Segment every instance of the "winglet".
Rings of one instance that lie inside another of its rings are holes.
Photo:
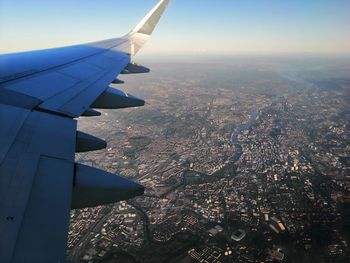
[[[150,37],[166,8],[170,0],[161,0],[141,21],[127,36],[131,42],[132,43],[131,54],[134,55],[139,51],[141,47],[145,44]]]
[[[142,34],[151,35],[156,26],[159,21],[169,2],[169,0],[161,0],[141,21],[131,32],[134,33],[140,33]]]

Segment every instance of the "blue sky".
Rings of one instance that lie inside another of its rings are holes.
[[[168,9],[152,39],[143,51],[143,54],[169,54],[206,53],[210,54],[245,53],[350,53],[350,0],[172,0]],[[126,33],[156,4],[158,0],[61,0],[57,1],[47,0],[0,0],[0,53],[37,49],[89,42],[122,35]]]

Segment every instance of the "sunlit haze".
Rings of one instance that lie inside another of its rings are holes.
[[[316,1],[294,0],[271,0],[267,1],[255,0],[241,1],[223,0],[219,1],[207,0],[173,0],[155,33],[149,45],[142,51],[142,55],[159,54],[192,54],[291,53],[339,54],[350,53],[350,0],[320,0]],[[31,1],[19,0],[0,0],[0,39],[1,43],[0,52],[5,53],[61,46],[89,42],[123,35],[131,29],[158,0],[137,0],[133,1],[111,0],[80,0],[70,1],[66,0],[52,1],[35,0]]]

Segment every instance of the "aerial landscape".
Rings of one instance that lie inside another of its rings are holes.
[[[296,263],[350,263],[350,0],[271,0],[267,1],[159,0],[126,1],[120,0],[68,0],[52,1],[0,0],[0,263]]]
[[[127,84],[114,86],[146,100],[146,107],[116,111],[103,111],[102,117],[79,120],[79,128],[109,141],[106,150],[78,155],[79,162],[101,168],[137,181],[146,187],[144,196],[110,205],[72,211],[68,245],[68,258],[77,262],[336,262],[350,262],[350,216],[350,109],[350,65],[348,59],[340,57],[315,57],[306,55],[283,57],[242,57],[212,58],[198,62],[158,61],[145,61],[153,69],[150,74],[122,78]]]

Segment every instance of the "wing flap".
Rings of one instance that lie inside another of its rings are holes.
[[[74,117],[79,117],[86,111],[94,101],[108,86],[125,67],[130,61],[130,55],[118,51],[108,50],[96,55],[94,55],[74,63],[63,66],[54,71],[38,74],[9,83],[2,89],[33,97],[39,100],[44,101],[37,107],[42,109]]]
[[[63,74],[61,74],[58,72],[47,72],[42,74],[41,74],[12,83],[6,86],[6,90],[7,89],[30,96],[31,96],[43,101],[57,94],[62,92],[67,89],[74,87],[80,80]]]
[[[29,110],[10,106],[6,105],[0,104],[0,121],[1,125],[0,134],[0,165],[8,152],[23,124],[29,114]]]
[[[107,71],[103,76],[95,82],[90,85],[72,98],[68,101],[67,101],[57,109],[48,109],[53,110],[61,112],[74,117],[78,117],[82,115],[93,103],[96,99],[99,96],[107,89],[109,84],[113,81],[118,73],[122,71],[125,66],[129,63],[129,57],[127,57],[121,60],[120,60],[115,63],[115,67],[111,70]]]
[[[63,160],[41,156],[38,163],[38,166],[29,197],[21,225],[21,230],[17,238],[15,249],[16,253],[13,254],[12,263],[16,263],[29,262],[28,259],[32,262],[64,262],[66,257],[66,252],[67,234],[69,227],[69,223],[72,193],[72,177],[67,175],[72,174],[73,168],[73,163]]]
[[[45,156],[49,158],[66,161],[74,164],[75,137],[76,135],[76,121],[71,119],[35,111],[24,110],[20,113],[16,108],[5,105],[1,105],[1,113],[7,107],[8,114],[14,116],[16,113],[22,121],[17,124],[17,132],[14,139],[10,136],[13,126],[5,124],[1,126],[1,131],[8,135],[4,138],[12,142],[0,164],[0,238],[1,262],[10,262],[16,250],[16,244],[23,234],[28,233],[27,226],[23,224],[26,217],[27,206],[30,202],[30,196],[37,190],[33,187],[37,176],[41,157]],[[66,210],[61,210],[59,206],[55,207],[55,203],[50,204],[50,200],[42,199],[36,202],[37,210],[45,207],[48,213],[45,219],[47,224],[51,223],[50,211],[47,207],[55,208],[58,213],[66,214]],[[57,198],[64,198],[63,195],[69,195],[69,190],[72,186],[73,176],[73,164],[72,169],[61,174],[58,176],[66,178],[69,183],[66,187],[68,192],[63,191]],[[54,187],[50,183],[46,187],[50,190],[54,191]],[[34,262],[48,262],[46,261],[31,261]],[[57,175],[53,169],[51,172]],[[56,242],[54,239],[49,242]],[[63,233],[67,229],[62,229]],[[30,210],[35,209],[31,206]],[[67,224],[68,221],[62,223]],[[54,227],[54,221],[52,221]]]

